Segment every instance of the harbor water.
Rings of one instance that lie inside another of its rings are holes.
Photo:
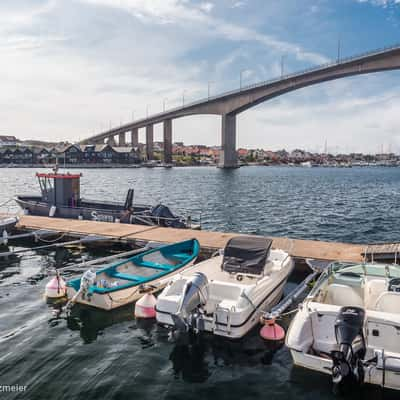
[[[143,323],[134,319],[132,305],[109,313],[75,307],[70,318],[59,316],[42,299],[48,271],[55,266],[70,266],[67,277],[77,277],[80,271],[74,270],[73,265],[85,259],[113,253],[113,249],[88,249],[80,246],[54,251],[31,251],[6,259],[0,259],[0,385],[26,385],[26,391],[19,393],[1,393],[0,398],[51,399],[150,399],[159,398],[172,400],[217,398],[230,400],[259,398],[288,399],[334,399],[329,378],[293,367],[289,353],[285,347],[273,348],[262,342],[256,329],[241,341],[232,342],[212,337],[189,338],[185,337],[170,339],[165,329],[151,322]],[[82,197],[123,201],[128,189],[135,188],[135,201],[146,203],[162,202],[175,210],[190,210],[194,217],[201,213],[203,229],[334,241],[367,243],[400,240],[399,216],[400,172],[399,168],[357,168],[345,169],[323,168],[250,167],[229,171],[206,167],[192,168],[174,168],[82,170]],[[15,195],[39,192],[32,169],[0,169],[0,204]],[[381,398],[379,389],[367,388],[362,391],[360,398]],[[290,320],[284,319],[281,323],[286,327]],[[17,210],[11,202],[9,211]],[[19,243],[17,249],[29,245]]]

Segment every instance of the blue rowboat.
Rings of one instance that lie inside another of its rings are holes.
[[[67,284],[67,294],[71,302],[83,304],[107,310],[113,309],[136,301],[146,293],[160,291],[169,281],[172,277],[193,264],[198,256],[200,248],[199,242],[195,239],[164,246],[146,251],[130,258],[94,272],[86,271],[81,278],[70,280]]]

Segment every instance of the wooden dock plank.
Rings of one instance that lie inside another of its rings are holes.
[[[154,229],[159,227],[155,226],[134,225],[126,224],[116,224],[105,222],[78,220],[72,220],[55,218],[32,216],[20,216],[19,226],[32,230],[33,229],[54,230],[60,232],[73,233],[77,234],[105,236],[112,238],[121,238],[145,231]]]
[[[96,235],[119,239],[123,238],[129,241],[141,240],[144,241],[155,241],[169,243],[195,238],[200,242],[202,248],[213,249],[217,250],[224,247],[229,239],[240,234],[234,233],[227,233],[199,230],[165,228],[156,226],[131,225],[102,222],[61,219],[45,217],[31,216],[21,216],[19,226],[31,230],[36,230],[40,229],[82,235]],[[343,243],[305,240],[284,238],[271,238],[273,241],[273,247],[282,249],[287,251],[294,257],[303,259],[310,258],[325,260],[336,260],[354,262],[359,262],[363,260],[363,254],[366,250],[366,245],[349,244]]]

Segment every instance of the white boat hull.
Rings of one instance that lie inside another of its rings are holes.
[[[230,319],[231,323],[229,324],[227,313],[221,310],[217,315],[216,321],[212,318],[204,318],[204,330],[218,336],[222,336],[234,339],[238,339],[244,336],[259,323],[260,317],[262,314],[278,303],[282,296],[286,280],[273,292],[272,291],[262,303],[257,306],[257,310],[250,308],[240,313],[230,313]],[[162,312],[157,308],[156,318],[159,324],[169,327],[173,327],[174,323],[170,313]]]
[[[365,373],[364,383],[375,385],[394,390],[400,390],[400,371],[393,371],[387,370],[383,374],[383,369],[371,366],[365,368],[364,375]],[[332,374],[332,361],[328,359],[304,353],[296,350],[290,349],[291,356],[292,356],[294,365],[314,371],[330,375]]]
[[[340,351],[336,329],[340,321],[343,309],[350,308],[358,309],[363,311],[362,330],[362,340],[357,343],[363,350],[360,361],[364,369],[364,383],[375,385],[394,390],[400,390],[400,292],[388,290],[388,275],[397,271],[398,266],[387,267],[381,264],[364,264],[360,266],[348,264],[344,264],[343,269],[345,273],[336,272],[327,272],[320,279],[304,302],[300,305],[297,313],[291,323],[286,336],[286,344],[290,351],[295,365],[304,368],[326,374],[332,375],[332,352]]]
[[[158,297],[156,309],[156,317],[159,324],[169,327],[175,327],[174,320],[181,298],[179,293],[171,294],[174,288],[170,289],[172,285],[177,285],[176,280],[184,281],[197,272],[201,272],[207,276],[210,281],[210,285],[214,288],[214,297],[211,293],[210,302],[205,308],[206,312],[201,318],[202,324],[201,330],[217,335],[233,339],[240,339],[259,323],[260,316],[278,303],[282,296],[284,287],[294,266],[293,260],[289,257],[285,260],[284,267],[269,277],[264,277],[258,280],[257,284],[251,285],[248,299],[241,297],[234,299],[233,292],[246,289],[246,285],[242,283],[246,280],[238,281],[234,275],[223,276],[220,266],[222,261],[222,256],[218,256],[199,264],[187,270],[173,281]],[[217,300],[215,295],[219,287],[223,293]]]

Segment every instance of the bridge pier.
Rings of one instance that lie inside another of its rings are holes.
[[[124,133],[120,133],[118,136],[118,144],[121,148],[121,146],[126,146],[126,136],[125,131]]]
[[[172,162],[172,121],[173,120],[169,119],[163,122],[163,129],[164,159],[164,163],[169,164],[173,163]]]
[[[133,128],[131,131],[131,146],[134,147],[138,147],[139,143],[138,128]]]
[[[222,123],[221,126],[221,148],[219,160],[218,167],[223,168],[238,168],[236,146],[236,114],[225,114],[221,116]]]
[[[114,136],[111,136],[107,138],[106,142],[109,146],[114,147],[116,146],[116,144]]]
[[[153,160],[154,158],[153,146],[154,136],[153,125],[147,125],[146,128],[146,152],[147,160]]]

